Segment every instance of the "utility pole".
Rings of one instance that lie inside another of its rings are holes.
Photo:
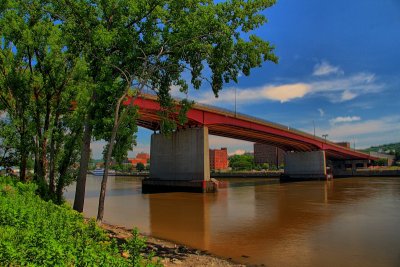
[[[234,109],[235,113],[235,119],[237,114],[236,107],[236,90],[237,90],[235,86],[235,105]]]
[[[314,136],[314,139],[316,135],[315,128],[315,121],[313,120]]]

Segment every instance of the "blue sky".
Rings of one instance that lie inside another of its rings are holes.
[[[280,58],[278,65],[267,62],[260,68],[252,70],[251,75],[240,77],[238,84],[227,84],[222,90],[218,99],[214,98],[210,89],[205,87],[198,91],[191,91],[188,96],[196,101],[234,110],[235,87],[237,92],[237,111],[312,133],[314,120],[317,135],[328,134],[328,139],[335,141],[349,141],[358,148],[400,141],[400,0],[358,0],[348,1],[340,0],[332,1],[310,0],[303,1],[287,0],[279,0],[276,5],[264,12],[270,21],[255,33],[276,46],[275,54]],[[210,147],[215,148],[227,146],[229,154],[253,150],[252,143],[210,136]],[[138,145],[129,154],[130,158],[140,151],[149,152],[151,131],[140,128],[138,135]],[[92,143],[93,154],[95,158],[101,157],[102,142]]]

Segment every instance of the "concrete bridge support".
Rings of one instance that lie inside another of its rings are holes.
[[[214,192],[217,188],[215,183],[210,180],[209,156],[208,128],[203,126],[202,128],[190,128],[177,131],[168,136],[161,134],[153,134],[151,137],[150,172],[150,178],[142,181],[142,189],[144,193],[159,192],[181,191],[196,192]]]
[[[327,172],[326,167],[326,160],[325,151],[313,151],[309,152],[288,152],[285,156],[285,164],[283,180],[297,180],[322,179],[326,179]]]

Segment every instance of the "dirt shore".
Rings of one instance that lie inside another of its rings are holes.
[[[245,265],[234,263],[226,259],[223,259],[212,255],[207,252],[191,248],[168,241],[145,235],[141,235],[147,239],[147,247],[148,251],[154,251],[156,256],[160,258],[162,264],[167,267],[172,266],[184,266],[186,267],[203,266],[234,267],[245,266]],[[124,240],[132,236],[131,234],[131,230],[120,226],[111,225],[106,223],[104,223],[100,226],[109,233],[110,237]]]

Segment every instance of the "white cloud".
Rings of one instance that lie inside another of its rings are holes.
[[[271,87],[263,89],[262,93],[265,98],[272,100],[277,100],[281,102],[281,103],[289,101],[297,98],[301,98],[305,96],[306,94],[310,92],[311,88],[311,86],[307,84],[297,83],[299,84],[291,84]]]
[[[338,125],[332,124],[327,128],[320,128],[316,130],[321,133],[325,133],[329,134],[329,139],[333,141],[351,141],[356,140],[356,148],[368,147],[372,145],[377,145],[391,143],[400,141],[400,116],[392,116],[388,117],[384,117],[372,120],[362,121],[345,122]]]
[[[246,151],[242,149],[237,149],[239,150],[235,150],[234,152],[229,153],[229,156],[236,155],[242,155],[246,153]]]
[[[235,93],[237,103],[244,103],[248,104],[254,102],[265,100],[279,101],[283,103],[296,99],[302,98],[313,95],[319,95],[327,97],[332,103],[348,101],[353,99],[360,95],[379,92],[383,90],[383,85],[376,83],[375,75],[370,73],[359,73],[348,77],[329,79],[305,83],[298,83],[275,85],[267,84],[263,86],[250,88],[245,88],[241,89],[237,88],[229,88],[225,89],[220,92],[219,98],[215,98],[212,92],[207,91],[198,98],[196,100],[201,103],[206,103],[210,104],[219,103],[233,103],[235,100]]]
[[[325,113],[324,110],[322,108],[318,108],[318,110],[321,118],[322,117],[326,114]]]
[[[314,67],[313,76],[324,76],[332,74],[342,74],[344,73],[339,67],[328,64],[330,63],[326,61],[322,61],[322,62],[315,65]]]
[[[219,136],[209,135],[209,147],[212,149],[219,149],[222,147],[226,147],[228,150],[228,154],[230,155],[238,153],[236,152],[247,151],[252,151],[253,149],[253,142],[244,141],[230,138],[223,137]]]
[[[341,101],[339,102],[342,102],[350,100],[355,98],[356,96],[357,98],[357,94],[354,93],[347,90],[346,90],[342,92],[341,97]]]
[[[341,117],[341,116],[330,120],[330,123],[333,124],[349,122],[360,121],[361,119],[360,117],[356,116],[351,116]]]

